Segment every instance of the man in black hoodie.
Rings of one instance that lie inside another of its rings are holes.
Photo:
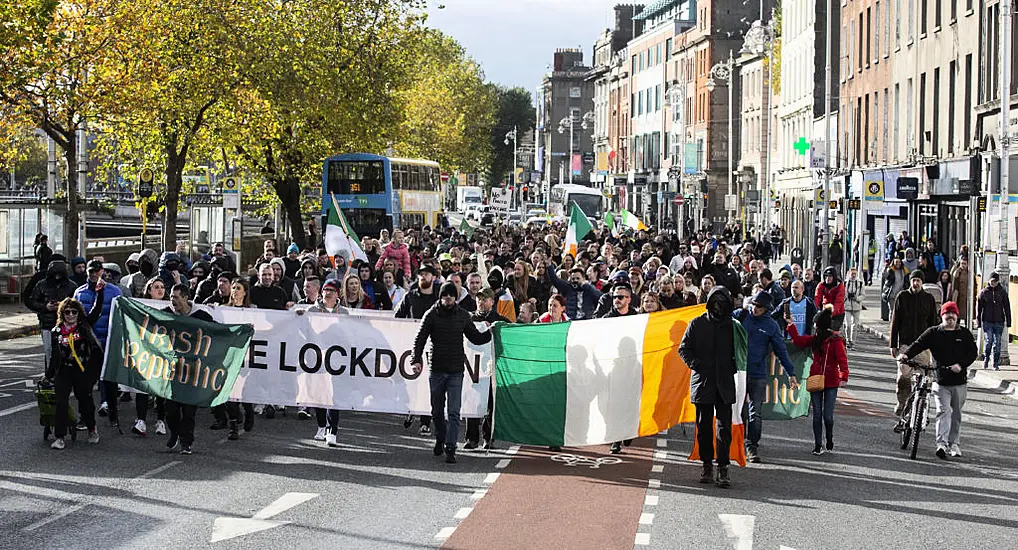
[[[401,302],[399,308],[395,314],[395,318],[412,319],[422,319],[427,312],[438,302],[438,294],[435,288],[434,282],[437,275],[435,268],[429,265],[425,265],[418,270],[418,278],[417,285],[413,286]],[[432,433],[430,416],[421,415],[420,420],[420,435],[427,436]],[[404,429],[409,429],[413,422],[413,415],[407,415],[404,421]]]
[[[465,366],[464,337],[478,346],[491,341],[491,331],[480,332],[467,312],[457,305],[458,292],[454,284],[445,282],[439,293],[439,301],[424,315],[414,342],[413,371],[419,374],[423,369],[423,352],[428,339],[432,341],[431,368],[429,378],[431,393],[431,410],[434,421],[436,442],[434,449],[435,456],[440,456],[445,451],[447,463],[456,463],[455,453],[459,435],[460,409]]]
[[[720,487],[726,488],[730,486],[728,467],[730,463],[729,453],[732,434],[732,407],[736,401],[735,375],[736,371],[733,314],[734,303],[727,288],[719,286],[711,291],[706,302],[707,312],[691,321],[682,339],[678,354],[692,371],[691,384],[691,400],[696,410],[697,436],[698,451],[702,462],[700,483],[709,483],[713,481]],[[716,447],[717,478],[712,478],[712,465]],[[716,432],[712,424],[716,416]]]
[[[231,268],[232,264],[227,256],[221,256],[219,257],[214,257],[210,263],[210,270],[207,276],[203,280],[198,283],[195,293],[195,303],[205,303],[216,291],[219,287],[219,275],[224,272],[233,273]]]
[[[66,265],[61,256],[54,255],[49,262],[45,272],[45,279],[36,284],[26,304],[29,308],[37,313],[41,332],[43,336],[44,364],[48,359],[50,354],[52,341],[50,331],[56,326],[58,305],[64,299],[73,296],[77,286],[68,277]]]

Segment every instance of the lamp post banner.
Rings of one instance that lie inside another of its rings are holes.
[[[221,355],[231,358],[230,368],[236,371],[232,389],[225,389],[231,401],[401,414],[430,414],[429,361],[425,360],[424,369],[419,375],[413,372],[412,357],[419,321],[395,319],[380,312],[376,315],[302,313],[260,309],[194,306],[207,310],[218,324],[203,323],[145,307],[146,312],[153,311],[169,318],[164,324],[167,332],[196,323],[226,331],[238,325],[251,332],[242,352],[236,343],[212,335],[208,360],[202,360],[202,370],[222,367]],[[138,390],[162,396],[158,389],[144,383],[149,365],[133,354],[127,358],[123,350],[140,338],[137,327],[128,334],[115,323],[123,323],[114,317],[107,346],[106,378]],[[487,410],[493,352],[491,344],[476,346],[465,341],[465,378],[463,386],[461,417],[481,418]],[[224,397],[216,400],[195,400],[189,404],[208,406],[227,401]],[[167,302],[145,301],[163,308]],[[134,326],[144,321],[139,317],[132,317]],[[118,301],[139,304],[137,300],[122,299]],[[180,402],[178,393],[170,397]],[[480,330],[487,330],[483,324],[478,324]],[[121,372],[133,372],[131,378]]]

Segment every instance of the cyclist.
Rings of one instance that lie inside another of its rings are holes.
[[[959,311],[956,302],[946,302],[941,309],[942,324],[927,329],[897,360],[904,362],[927,350],[931,351],[937,370],[937,379],[932,388],[937,407],[936,430],[937,456],[943,460],[949,452],[952,457],[962,456],[958,440],[967,389],[967,369],[977,357],[977,349],[975,341],[970,331],[958,326]]]

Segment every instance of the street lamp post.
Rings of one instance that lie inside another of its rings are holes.
[[[750,53],[762,55],[765,49],[767,50],[768,62],[768,77],[764,82],[763,95],[766,99],[766,109],[764,109],[764,134],[767,138],[767,146],[763,156],[763,168],[762,172],[763,184],[763,228],[770,228],[770,159],[771,151],[770,122],[770,113],[773,103],[770,96],[767,92],[767,86],[770,86],[773,72],[773,45],[774,29],[772,23],[763,24],[762,19],[763,15],[761,3],[761,18],[753,22],[750,28],[746,33],[741,53]]]
[[[572,114],[560,120],[558,127],[559,134],[563,134],[568,128],[569,136],[569,147],[568,160],[569,182],[571,185],[573,182],[573,171],[572,166],[573,154],[574,126],[579,121]],[[582,116],[583,117],[579,120],[581,128],[585,130],[593,124],[594,115],[593,111],[589,111]]]
[[[515,124],[513,130],[507,133],[503,144],[508,145],[511,139],[513,143],[513,159],[512,174],[511,178],[513,193],[510,197],[510,210],[512,207],[512,199],[516,192],[516,189],[519,187],[516,174],[517,174],[518,153],[517,136],[517,127]]]
[[[999,216],[999,229],[995,271],[999,274],[1001,281],[1000,285],[1007,293],[1010,279],[1008,234],[1009,212],[1009,156],[1010,136],[1008,130],[1010,121],[1011,56],[1011,32],[1001,31],[1000,36],[1000,157]],[[1001,0],[1000,11],[1000,29],[1012,29],[1012,0]],[[1005,338],[1001,346],[1000,365],[1010,365],[1007,349],[1008,336],[1005,332]],[[987,276],[984,272],[984,283]]]
[[[730,49],[728,59],[717,63],[710,69],[706,86],[709,92],[713,92],[716,86],[716,80],[726,82],[728,86],[728,121],[729,125],[728,132],[728,192],[726,198],[726,206],[729,222],[734,220],[735,199],[729,198],[734,196],[734,166],[733,133],[732,129],[733,121],[733,82],[734,59],[733,53]]]

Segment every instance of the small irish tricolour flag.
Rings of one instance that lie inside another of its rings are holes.
[[[347,222],[338,205],[334,195],[330,194],[331,201],[329,205],[327,224],[325,231],[325,245],[328,255],[333,258],[340,254],[343,250],[347,251],[348,260],[360,259],[366,261],[367,257],[360,245],[359,239]]]
[[[571,208],[570,220],[567,230],[565,241],[565,252],[569,253],[575,258],[578,251],[578,242],[583,239],[586,235],[592,231],[592,227],[587,217],[578,206],[573,202]]]
[[[629,211],[624,209],[621,214],[621,222],[624,227],[635,230],[646,230],[648,228],[639,218]]]

